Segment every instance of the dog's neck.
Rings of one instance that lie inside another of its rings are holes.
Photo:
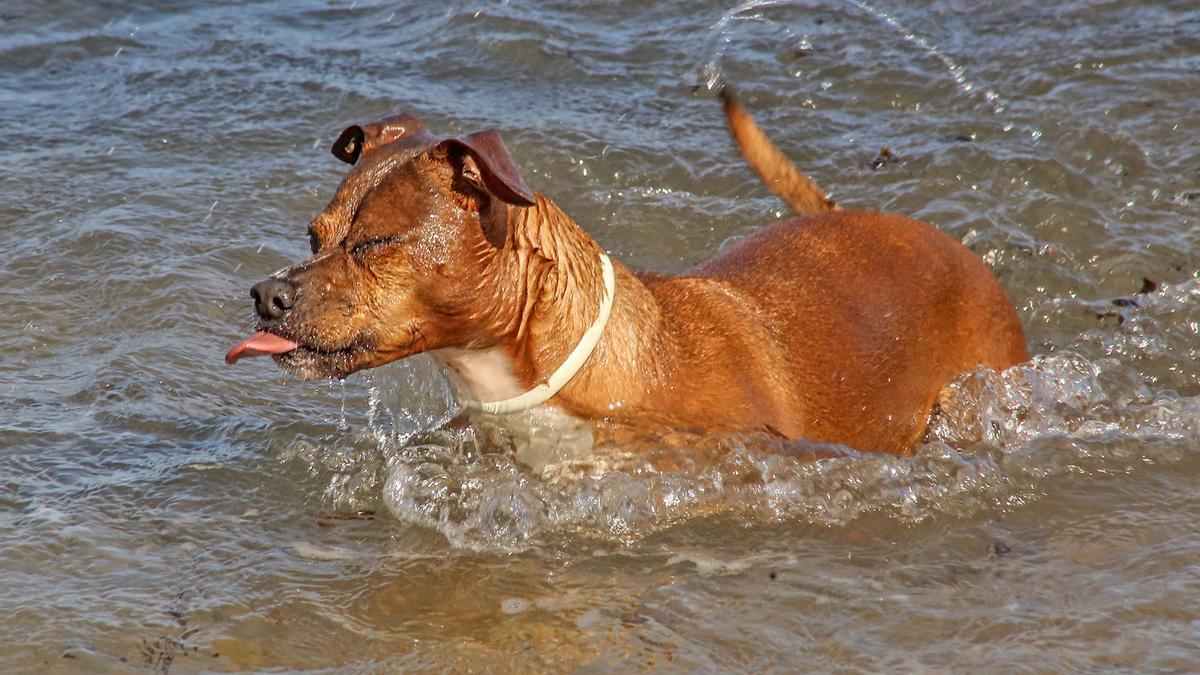
[[[480,301],[500,344],[480,350],[439,350],[438,359],[446,366],[464,398],[487,401],[514,397],[546,381],[562,364],[598,316],[605,292],[600,246],[553,202],[539,194],[535,206],[508,209],[504,246],[491,257],[487,282],[480,287]],[[617,264],[616,286],[609,324],[584,366],[553,401],[557,406],[593,413],[598,412],[588,405],[603,398],[615,413],[638,392],[608,391],[616,382],[638,382],[637,373],[653,363],[653,348],[642,343],[658,332],[651,326],[658,318],[657,306],[646,287]],[[607,377],[612,368],[622,372]]]
[[[508,234],[503,259],[507,261],[508,283],[513,290],[522,289],[521,302],[509,318],[518,322],[507,332],[511,337],[514,356],[525,360],[533,380],[545,378],[567,354],[596,317],[604,292],[599,256],[603,252],[598,244],[549,199],[539,195],[534,206],[521,209],[509,209]]]

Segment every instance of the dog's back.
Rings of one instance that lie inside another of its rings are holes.
[[[802,418],[803,435],[865,449],[905,452],[920,438],[937,395],[953,377],[982,365],[999,371],[1028,358],[1020,323],[1005,293],[982,261],[958,242],[926,224],[899,216],[864,211],[837,211],[783,221],[733,245],[691,273],[733,287],[757,303],[757,311],[787,362],[786,384]]]
[[[1018,316],[988,267],[962,244],[927,224],[900,216],[872,212],[840,210],[815,183],[796,170],[726,90],[722,95],[732,134],[753,169],[801,215],[776,224],[738,242],[681,278],[658,280],[648,284],[663,308],[680,307],[692,325],[679,332],[737,345],[730,358],[712,349],[704,367],[728,381],[738,382],[728,374],[757,368],[739,396],[703,385],[701,376],[688,388],[693,404],[719,411],[723,400],[753,400],[766,426],[785,434],[841,443],[863,449],[906,453],[921,436],[938,394],[955,376],[983,365],[999,371],[1029,358]]]

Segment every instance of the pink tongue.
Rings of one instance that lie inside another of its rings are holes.
[[[232,348],[225,356],[225,362],[230,365],[235,364],[240,358],[264,355],[282,354],[296,349],[299,344],[273,334],[259,331],[253,334]]]

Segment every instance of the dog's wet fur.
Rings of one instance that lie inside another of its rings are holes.
[[[798,215],[757,231],[679,277],[631,271],[617,262],[613,310],[599,343],[577,375],[546,404],[579,421],[694,432],[758,432],[844,444],[859,449],[907,454],[921,437],[938,394],[953,377],[981,366],[1001,370],[1029,358],[1018,316],[988,267],[963,245],[928,225],[902,216],[866,211],[843,211],[779,152],[732,96],[721,94],[732,134],[749,163]],[[603,294],[599,245],[549,199],[527,187],[495,130],[438,140],[411,116],[401,116],[347,128],[334,145],[334,155],[354,166],[327,207],[313,219],[309,232],[313,255],[253,287],[260,331],[230,352],[228,359],[270,353],[281,367],[305,378],[340,377],[415,354],[429,351],[445,366],[463,396],[486,400],[514,396],[542,382],[556,370],[596,318]]]

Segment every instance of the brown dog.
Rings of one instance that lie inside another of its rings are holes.
[[[231,350],[225,360],[270,353],[281,367],[307,378],[337,377],[427,351],[444,364],[468,406],[498,414],[534,407],[552,408],[585,423],[615,422],[642,427],[714,432],[755,431],[841,443],[860,449],[905,453],[920,439],[938,394],[953,377],[982,365],[999,370],[1028,359],[1022,331],[1010,302],[986,266],[960,243],[925,224],[904,217],[865,211],[841,211],[787,161],[732,98],[723,96],[732,132],[749,163],[800,216],[771,225],[678,278],[630,270],[609,261],[598,244],[549,199],[528,189],[494,129],[438,142],[411,116],[346,128],[333,147],[333,154],[354,166],[325,210],[316,216],[309,229],[313,256],[253,286],[260,330]]]

